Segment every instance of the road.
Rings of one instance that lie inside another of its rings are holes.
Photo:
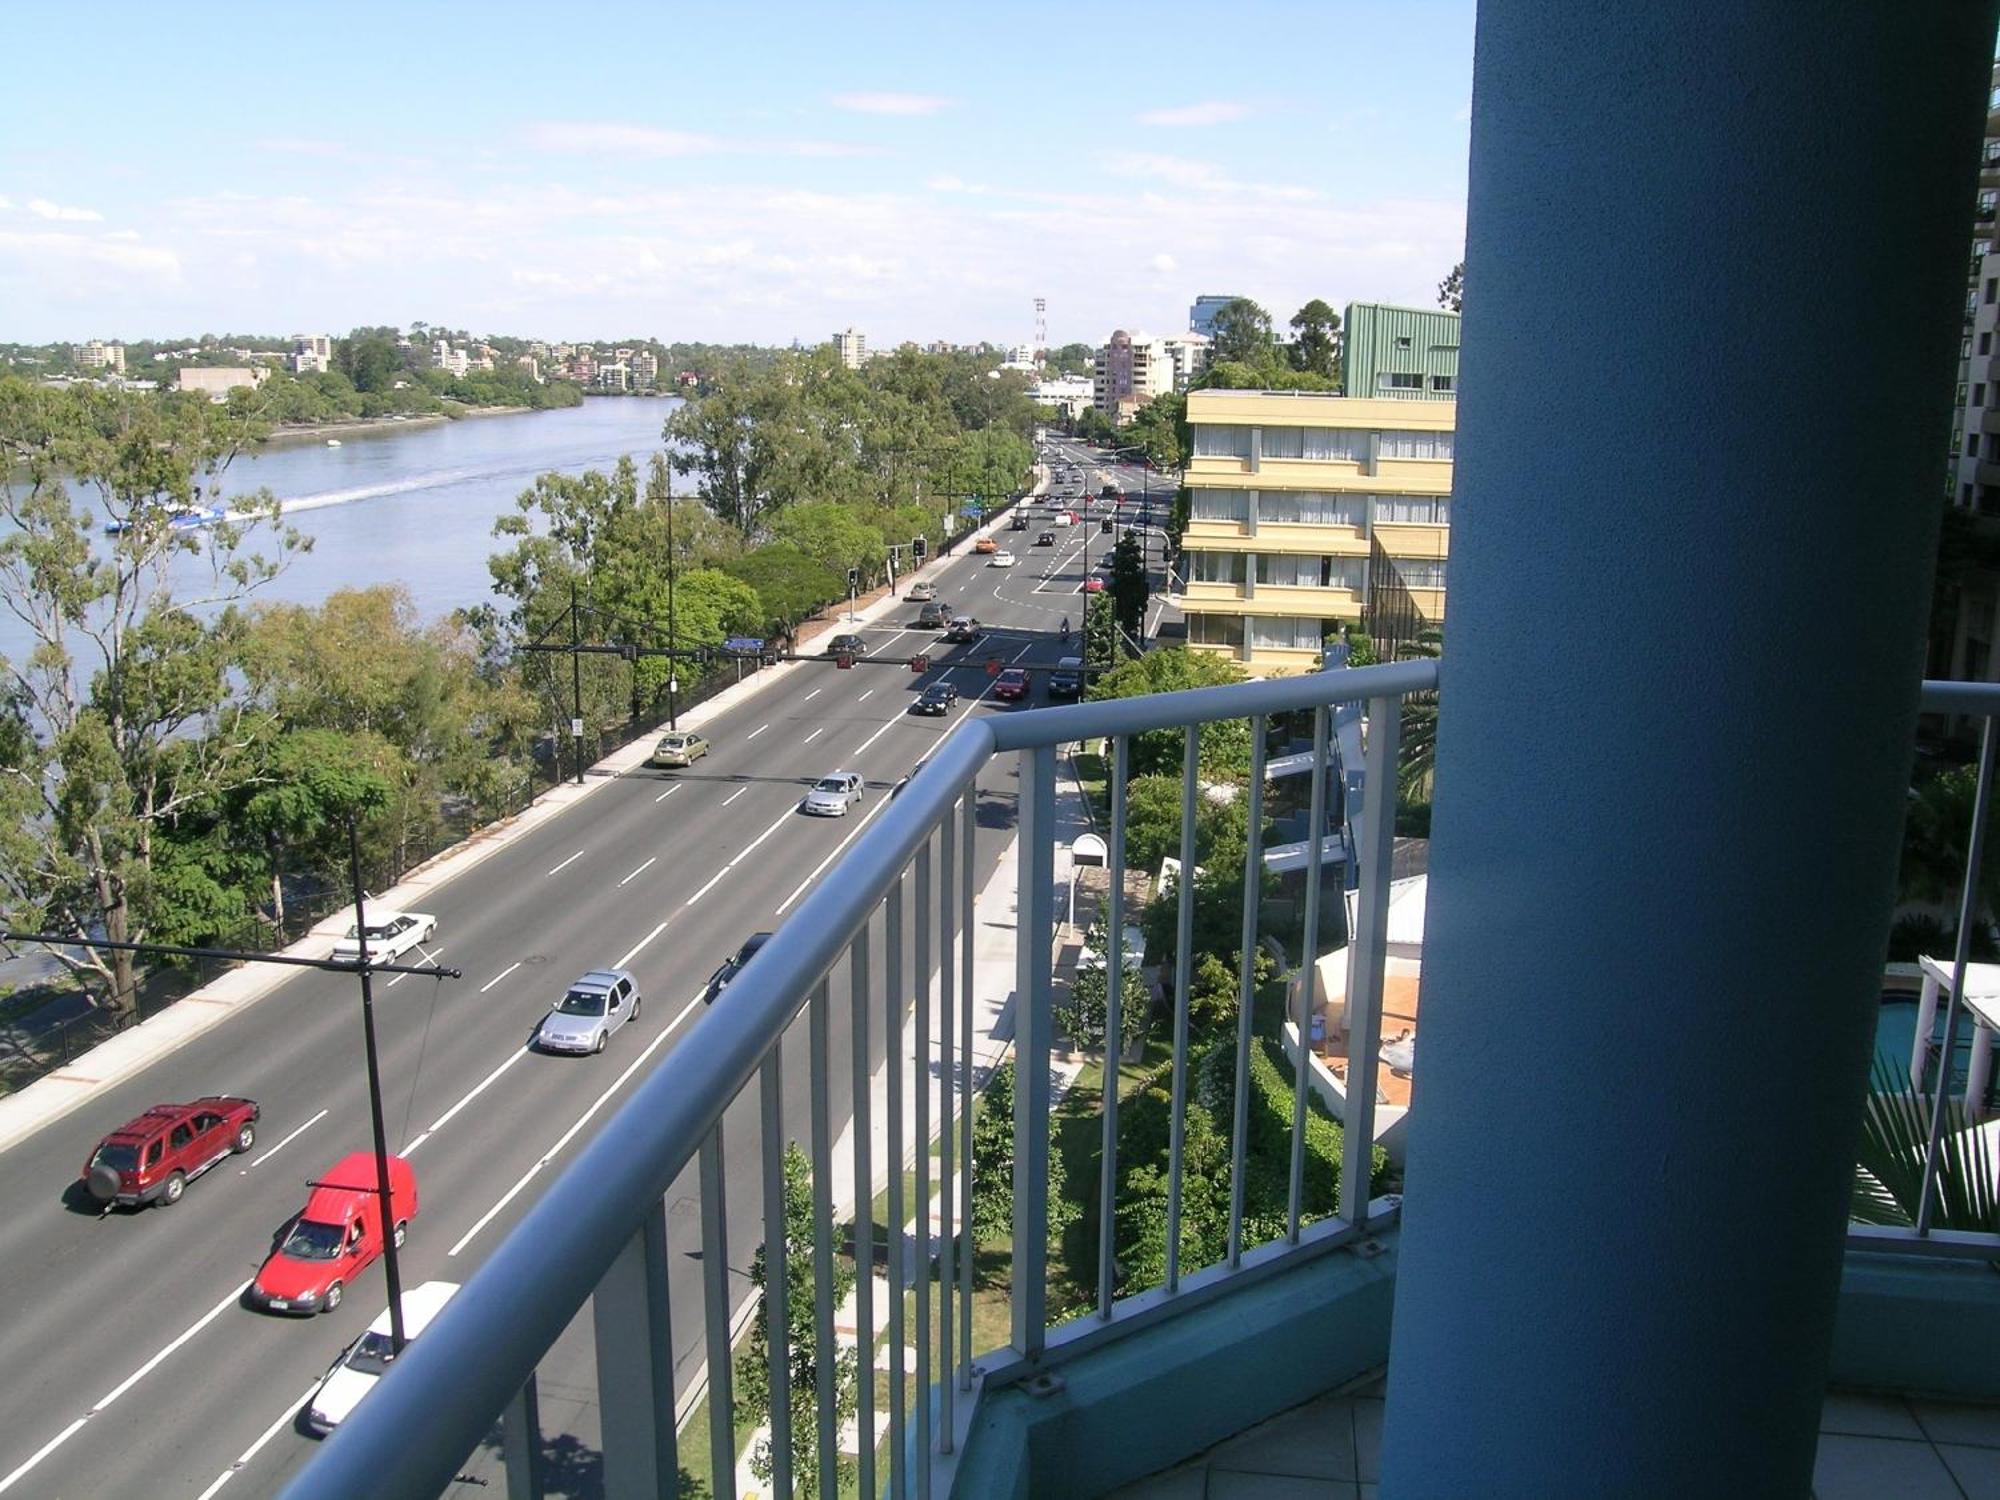
[[[999,570],[962,550],[921,574],[990,627],[986,640],[958,649],[893,624],[862,629],[872,657],[931,651],[939,664],[923,678],[883,664],[803,669],[703,727],[716,748],[690,771],[629,773],[437,891],[435,957],[465,970],[457,983],[410,977],[378,982],[377,1014],[390,1142],[414,1161],[423,1203],[403,1259],[405,1283],[464,1279],[700,1015],[699,984],[751,931],[776,927],[893,787],[957,722],[907,715],[915,691],[942,676],[960,687],[963,713],[1010,711],[985,699],[987,655],[1048,666],[1066,652],[1052,633],[1064,614],[1081,624],[1082,526],[1061,531],[1052,578],[1027,561],[1050,550],[1018,548],[1023,565]],[[355,986],[337,976],[303,972],[268,998],[0,1157],[0,1359],[12,1373],[0,1402],[0,1493],[28,1496],[271,1494],[315,1449],[294,1421],[317,1377],[386,1302],[381,1271],[371,1268],[338,1311],[300,1322],[249,1311],[240,1294],[318,1171],[370,1142]],[[264,1106],[257,1148],[214,1169],[173,1208],[99,1214],[71,1189],[98,1136],[151,1104],[214,1092],[251,1095]],[[552,1058],[525,1049],[530,1029],[575,974],[609,964],[633,969],[645,998],[642,1014],[597,1058]],[[742,1297],[759,1229],[760,1158],[754,1090],[725,1125],[733,1302]],[[669,1197],[675,1356],[683,1383],[701,1362],[702,1324],[692,1169]],[[571,1407],[583,1414],[571,1435],[589,1444],[594,1416],[562,1393],[592,1386],[586,1317],[543,1366],[544,1429],[559,1432]],[[974,879],[990,875],[1013,824],[1013,768],[998,765],[983,780]],[[846,819],[813,819],[795,811],[805,787],[835,767],[866,775],[868,798]],[[804,1024],[786,1038],[786,1133],[806,1137]],[[848,1068],[833,1067],[835,1129],[849,1117]],[[849,1056],[850,1032],[834,1008],[833,1058]],[[1091,490],[1114,471],[1083,464]]]

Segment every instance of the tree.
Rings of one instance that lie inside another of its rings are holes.
[[[1076,1051],[1097,1052],[1104,1050],[1108,1011],[1109,976],[1106,967],[1094,966],[1079,970],[1069,985],[1064,1001],[1051,1009],[1055,1025]],[[1145,1034],[1153,998],[1143,977],[1130,965],[1121,970],[1121,1005],[1120,1020],[1121,1048],[1130,1046]],[[1092,941],[1095,952],[1105,953],[1103,933],[1099,929]]]
[[[1011,1236],[1015,1201],[1014,1176],[1015,1139],[1014,1122],[1016,1076],[1012,1059],[998,1067],[980,1094],[973,1121],[970,1222],[974,1244],[1006,1240]],[[1060,1151],[1048,1152],[1047,1196],[1050,1236],[1057,1236],[1080,1211],[1065,1193],[1066,1171]]]
[[[1324,300],[1316,298],[1309,301],[1293,315],[1289,323],[1296,335],[1291,351],[1291,362],[1295,369],[1329,378],[1338,378],[1341,349],[1340,317]]]
[[[1095,351],[1090,345],[1082,343],[1070,343],[1048,351],[1044,372],[1053,375],[1064,375],[1075,376],[1089,374],[1094,363]]]
[[[1086,594],[1082,634],[1083,658],[1087,668],[1107,669],[1130,654],[1123,648],[1118,636],[1113,607],[1107,593]]]
[[[175,524],[184,511],[214,505],[225,470],[253,430],[204,398],[98,389],[51,390],[0,377],[0,445],[17,477],[0,495],[0,602],[25,627],[34,645],[26,660],[0,662],[0,919],[18,927],[78,933],[85,941],[60,961],[103,981],[111,1008],[128,1011],[136,1002],[134,956],[89,944],[88,937],[133,942],[174,913],[175,889],[156,880],[155,857],[176,819],[255,774],[272,719],[232,693],[232,676],[242,661],[244,598],[276,576],[303,539],[279,524],[279,503],[267,492],[229,499],[231,519],[196,529]],[[201,584],[179,597],[173,577],[199,570]],[[120,529],[100,542],[106,522]],[[269,555],[252,546],[268,536]]]
[[[1187,399],[1183,393],[1163,393],[1139,408],[1124,433],[1127,442],[1144,450],[1145,459],[1157,470],[1181,469],[1187,452],[1185,411]]]
[[[348,338],[337,341],[335,349],[335,366],[360,393],[388,392],[403,369],[402,352],[391,331],[357,329]]]
[[[1113,552],[1108,594],[1113,614],[1119,629],[1134,642],[1143,639],[1144,617],[1149,598],[1150,586],[1144,552],[1136,536],[1129,532],[1119,540]]]
[[[1152,650],[1096,678],[1088,696],[1096,701],[1234,683],[1243,680],[1242,667],[1226,658],[1181,647]],[[1247,770],[1249,759],[1249,729],[1245,720],[1233,719],[1207,723],[1200,729],[1200,763],[1203,773],[1213,778],[1241,777]],[[1144,732],[1132,740],[1128,762],[1134,775],[1156,774],[1181,775],[1183,731],[1177,728]]]
[[[1164,858],[1179,858],[1182,836],[1182,778],[1178,775],[1154,773],[1132,777],[1126,788],[1126,856],[1129,867],[1146,872],[1158,871]],[[1247,799],[1239,796],[1224,801],[1198,794],[1195,809],[1195,858],[1198,865],[1213,862],[1216,849],[1234,844],[1239,850],[1247,844]]]
[[[767,628],[786,631],[822,607],[845,596],[845,581],[839,572],[787,542],[773,542],[724,564],[722,570],[755,589]]]
[[[1216,311],[1212,326],[1212,359],[1217,362],[1234,361],[1256,366],[1268,362],[1272,356],[1273,331],[1270,315],[1258,304],[1248,298],[1238,298]]]
[[[1438,302],[1440,306],[1454,313],[1462,313],[1464,276],[1465,264],[1461,261],[1455,265],[1438,286]]]
[[[817,1343],[816,1292],[813,1264],[814,1232],[811,1173],[806,1156],[796,1144],[787,1143],[782,1160],[786,1286],[784,1290],[787,1329],[792,1476],[798,1495],[837,1494],[851,1467],[842,1459],[839,1474],[823,1482],[818,1470],[818,1382],[822,1358],[832,1362],[835,1397],[831,1420],[837,1425],[853,1415],[857,1407],[858,1350],[835,1343],[833,1351],[823,1351]],[[764,1301],[770,1296],[768,1246],[760,1245],[752,1260],[751,1279],[760,1296],[760,1308],[752,1320],[749,1347],[737,1361],[735,1379],[738,1403],[753,1421],[774,1421],[769,1320]],[[836,1256],[830,1295],[837,1306],[853,1288],[858,1278],[852,1261]],[[772,1441],[761,1439],[750,1459],[753,1473],[768,1483],[773,1471]]]

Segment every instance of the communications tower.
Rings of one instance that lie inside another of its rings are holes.
[[[1034,300],[1035,323],[1033,352],[1035,363],[1039,365],[1044,362],[1046,353],[1046,297],[1036,296]]]

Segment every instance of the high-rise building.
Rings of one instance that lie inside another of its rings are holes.
[[[658,382],[658,357],[648,349],[633,350],[627,363],[630,371],[633,387],[639,389],[654,389]]]
[[[1170,335],[1159,341],[1164,356],[1171,368],[1173,389],[1183,392],[1208,365],[1212,351],[1212,339],[1206,334],[1191,333]]]
[[[109,369],[120,375],[126,373],[125,347],[120,343],[91,340],[81,345],[74,346],[74,359],[80,369]]]
[[[1239,294],[1217,295],[1206,294],[1197,296],[1190,309],[1189,320],[1189,331],[1208,337],[1213,337],[1215,316],[1224,307],[1233,302],[1243,300]]]
[[[1097,351],[1093,364],[1093,405],[1116,424],[1123,425],[1143,406],[1155,397],[1175,389],[1175,364],[1162,340],[1120,329]]]
[[[867,358],[866,336],[862,333],[850,327],[833,335],[833,343],[842,362],[848,369],[859,369]]]
[[[1411,399],[1456,400],[1460,315],[1450,312],[1351,302],[1343,314],[1342,389],[1348,396]]]
[[[1399,639],[1443,621],[1456,404],[1445,401],[1414,403],[1286,391],[1199,390],[1187,397],[1193,449],[1185,471],[1192,507],[1182,544],[1183,606],[1190,647],[1228,655],[1260,675],[1313,669],[1325,639],[1348,624],[1367,622],[1377,635],[1373,615],[1394,616]]]
[[[302,374],[325,372],[332,368],[333,357],[332,340],[328,335],[301,335],[294,336],[293,348],[286,361],[292,372]]]

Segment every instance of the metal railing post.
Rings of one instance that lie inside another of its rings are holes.
[[[793,1465],[790,1375],[791,1371],[787,1187],[784,1173],[786,1150],[782,1115],[781,1044],[774,1044],[760,1072],[760,1128],[763,1175],[764,1293],[769,1374],[772,1477],[773,1494],[791,1495]]]
[[[1111,802],[1108,857],[1107,1000],[1099,1204],[1098,1315],[1110,1319],[1115,1295],[1116,1267],[1115,1259],[1120,1065],[1123,1046],[1124,881],[1126,857],[1128,743],[1122,736],[1107,740]]]
[[[536,1378],[531,1374],[509,1403],[501,1418],[503,1460],[509,1500],[543,1500],[541,1439]]]
[[[889,1346],[889,1454],[890,1494],[900,1497],[907,1494],[905,1330],[905,1290],[904,1258],[907,1209],[904,1180],[906,1159],[904,1084],[903,883],[900,876],[888,891],[885,907],[885,1032],[887,1220],[885,1237],[889,1293],[886,1334]]]
[[[956,1259],[961,1245],[955,1194],[956,1183],[954,1151],[958,1107],[954,1014],[956,1002],[955,946],[955,890],[957,829],[949,814],[940,825],[938,904],[935,916],[940,928],[938,1031],[937,1059],[940,1085],[938,1186],[940,1207],[939,1226],[937,1383],[939,1402],[938,1452],[952,1453],[955,1383],[953,1372]]]
[[[592,1307],[604,1466],[604,1494],[611,1500],[649,1500],[668,1491],[679,1471],[673,1414],[675,1405],[664,1204],[653,1204],[639,1232],[627,1242],[593,1292]]]
[[[1239,999],[1231,1138],[1231,1177],[1227,1263],[1234,1269],[1241,1264],[1248,1125],[1248,1108],[1255,994],[1256,959],[1262,879],[1262,834],[1267,722],[1261,714],[1250,719],[1251,761],[1247,813],[1247,834],[1238,983]]]
[[[1302,1217],[1304,1153],[1312,1005],[1316,985],[1324,850],[1325,797],[1328,762],[1329,711],[1321,706],[1313,711],[1314,744],[1306,851],[1306,909],[1304,917],[1297,1025],[1298,1049],[1294,1061],[1294,1094],[1287,1216],[1287,1240],[1298,1244]]]
[[[1175,964],[1168,1181],[1167,1234],[1165,1253],[1165,1287],[1169,1293],[1179,1290],[1179,1245],[1182,1223],[1182,1187],[1190,1021],[1189,1006],[1194,891],[1197,847],[1195,839],[1200,725],[1191,723],[1184,731],[1180,864],[1175,887],[1178,908]]]
[[[1349,936],[1355,957],[1345,1008],[1348,1062],[1343,1128],[1342,1174],[1338,1185],[1338,1215],[1357,1227],[1367,1221],[1371,1192],[1376,1087],[1380,1058],[1380,1022],[1386,990],[1387,920],[1394,851],[1401,699],[1369,699],[1365,765],[1356,931]],[[1301,1071],[1308,1065],[1309,1025],[1301,1018]]]
[[[836,1491],[839,1460],[836,1413],[838,1403],[833,1262],[835,1253],[832,1202],[832,1161],[829,1041],[830,983],[821,977],[809,1005],[810,1128],[814,1233],[813,1244],[817,1465],[818,1490],[822,1495]]]
[[[930,1110],[933,1065],[930,1038],[931,968],[931,846],[928,841],[917,850],[914,875],[915,1003],[913,1066],[914,1099],[915,1215],[915,1372],[916,1475],[919,1500],[930,1500],[930,1303],[932,1283],[930,1253]]]
[[[712,1490],[722,1494],[724,1484],[733,1489],[735,1458],[733,1380],[729,1300],[725,1178],[723,1164],[723,1125],[719,1120],[699,1149],[702,1263]]]
[[[1030,1359],[1040,1356],[1046,1337],[1046,1264],[1048,1237],[1049,1076],[1052,948],[1054,937],[1055,748],[1042,745],[1023,756],[1020,812],[1017,977],[1015,998],[1016,1082],[1014,1097],[1014,1172],[1012,1342],[1017,1352]]]
[[[871,983],[869,955],[871,914],[855,934],[850,947],[852,1058],[852,1121],[854,1168],[853,1256],[856,1270],[856,1336],[858,1365],[856,1425],[860,1492],[866,1496],[876,1495],[873,1294],[874,1263],[873,1195],[871,1158],[872,1094],[868,1019]]]
[[[976,1251],[972,1222],[973,1120],[975,1086],[974,903],[974,856],[977,786],[969,783],[960,802],[961,840],[960,905],[960,1034],[963,1105],[960,1115],[961,1172],[960,1195],[964,1247],[959,1266],[960,1390],[972,1390],[972,1304]]]

